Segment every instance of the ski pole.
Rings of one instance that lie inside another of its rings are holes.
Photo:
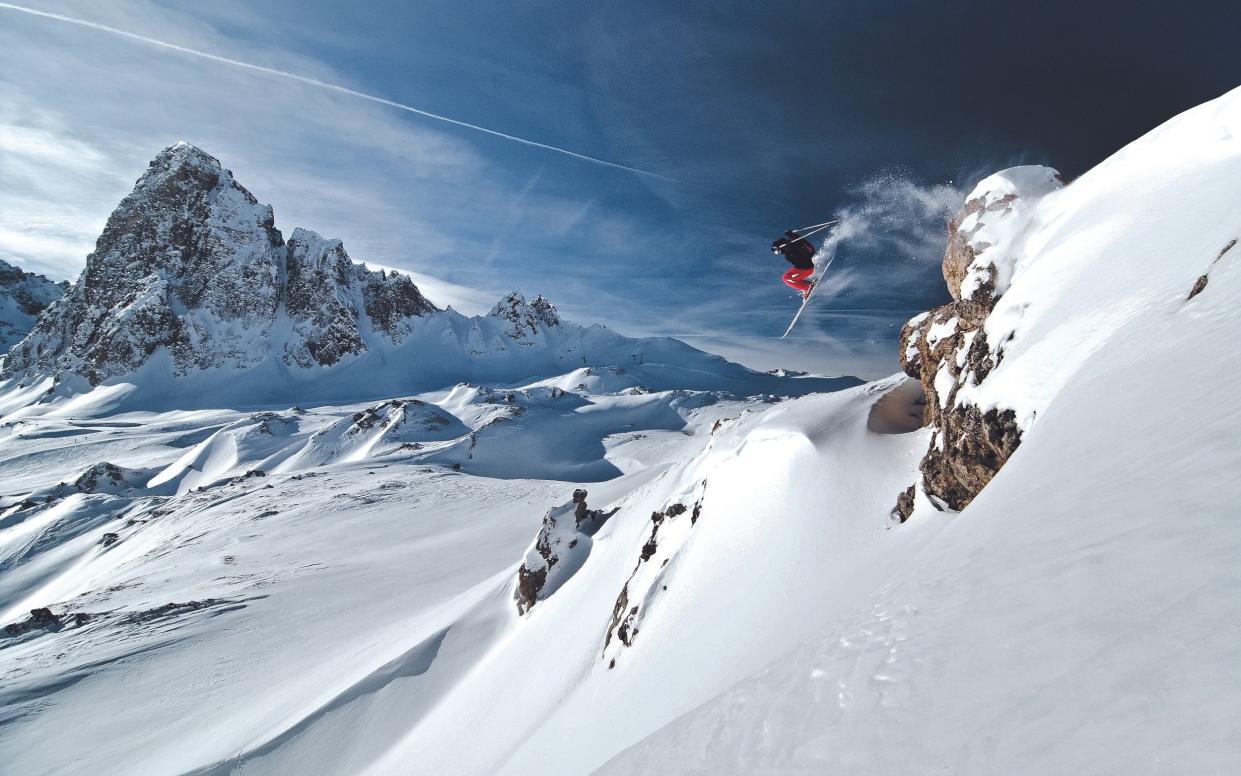
[[[794,229],[791,231],[797,231],[799,232],[803,230],[814,229],[825,226],[837,223],[839,222],[839,219],[831,221],[815,224]]]
[[[804,239],[826,229],[833,224],[837,223],[837,221],[832,221],[812,229],[805,234],[801,235],[794,239],[790,240],[788,244],[791,244]]]

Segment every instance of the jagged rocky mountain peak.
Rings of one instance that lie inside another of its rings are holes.
[[[352,263],[340,239],[325,239],[316,232],[298,226],[288,239],[288,257],[290,264],[296,263],[303,266],[307,269],[326,272],[336,276],[339,282],[346,282]]]
[[[235,180],[231,171],[223,167],[219,160],[197,147],[185,141],[178,141],[155,156],[131,193],[116,211],[123,212],[126,202],[144,200],[170,207],[193,207],[199,198],[214,194],[214,198],[224,198],[229,206],[235,209],[238,216],[255,218],[258,226],[269,231],[266,235],[278,244],[284,243],[280,233],[274,230],[274,213],[270,205],[262,204],[243,186]],[[228,225],[235,227],[241,225],[235,220]]]
[[[69,287],[67,282],[56,283],[42,275],[27,272],[0,259],[0,355],[4,354],[10,347],[22,339],[32,329],[39,314],[56,300],[62,297]]]
[[[278,300],[275,290],[284,239],[275,227],[272,207],[261,204],[221,166],[217,159],[183,141],[157,154],[135,186],[112,213],[78,283],[86,301],[95,306],[114,307],[135,290],[166,281],[167,303],[202,309],[228,320],[252,314],[271,315]]]
[[[539,294],[530,304],[531,309],[539,320],[548,326],[556,326],[560,324],[560,320],[558,312],[554,305],[547,299],[543,296]]]
[[[16,295],[21,290],[27,290],[34,287],[43,288],[57,288],[62,292],[68,289],[70,284],[66,281],[55,282],[40,274],[26,271],[0,258],[0,288],[10,292]],[[28,303],[32,309],[38,302]],[[29,312],[38,312],[38,310],[28,309]]]
[[[288,243],[276,228],[272,206],[260,203],[216,158],[189,143],[179,142],[158,153],[130,192],[112,213],[81,276],[62,304],[42,318],[27,338],[14,347],[4,366],[4,375],[76,373],[93,384],[141,368],[156,352],[168,352],[175,375],[227,365],[247,369],[275,356],[291,366],[329,365],[373,347],[367,334],[398,342],[409,332],[408,319],[436,311],[408,277],[375,272],[352,262],[340,240],[325,239],[310,230],[295,229]]]
[[[490,311],[489,317],[499,318],[508,322],[511,336],[520,337],[534,334],[541,327],[549,328],[559,326],[561,322],[558,312],[553,304],[541,294],[529,302],[521,292],[513,291],[501,299]]]

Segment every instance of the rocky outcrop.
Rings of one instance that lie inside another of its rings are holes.
[[[947,244],[942,264],[943,275],[954,300],[972,300],[989,308],[1008,288],[1035,205],[1044,196],[1062,187],[1065,181],[1056,170],[1042,166],[1018,166],[993,174],[979,183],[967,198],[960,212],[950,220]]]
[[[541,295],[529,302],[519,292],[511,292],[498,302],[489,313],[489,317],[498,318],[508,322],[506,335],[515,340],[534,338],[542,327],[555,327],[560,325],[561,321],[557,311],[553,304]]]
[[[963,393],[981,384],[1002,360],[1005,342],[989,342],[984,325],[995,304],[1007,289],[1021,254],[1022,244],[1036,201],[1063,185],[1058,173],[1046,167],[1019,167],[997,173],[981,182],[951,222],[942,270],[954,301],[911,319],[900,332],[900,362],[905,373],[919,381],[926,396],[924,423],[933,430],[930,445],[920,464],[919,483],[899,496],[894,512],[903,522],[913,511],[919,487],[936,507],[963,510],[1008,460],[1021,442],[1021,432],[1012,409],[975,407]]]
[[[30,509],[45,508],[70,495],[85,494],[127,495],[144,489],[154,470],[150,469],[133,469],[106,462],[100,462],[90,466],[71,482],[66,481],[32,492],[22,501],[5,509],[0,509],[0,518]]]
[[[593,536],[613,513],[589,509],[586,501],[588,491],[576,488],[570,501],[547,511],[534,543],[527,552],[518,572],[514,594],[519,613],[526,613],[539,601],[552,594],[581,567],[590,551]]]
[[[707,482],[703,480],[699,482],[682,498],[651,514],[650,521],[650,532],[640,549],[635,567],[623,586],[614,604],[610,622],[604,638],[602,657],[610,668],[614,667],[621,652],[634,644],[644,621],[668,591],[670,577],[687,545],[692,532],[702,516]]]
[[[31,609],[29,618],[18,622],[7,624],[3,630],[4,636],[19,636],[32,631],[57,631],[64,627],[64,620],[59,616],[53,613],[48,607]]]
[[[1205,290],[1209,281],[1209,273],[1214,267],[1237,243],[1237,239],[1231,239],[1220,251],[1210,265],[1207,272],[1198,277],[1192,287],[1187,297],[1187,301],[1192,299],[1197,296]]]
[[[947,243],[941,269],[948,289],[954,300],[959,300],[961,285],[965,278],[968,268],[973,262],[976,256],[968,234],[961,230],[961,224],[968,218],[984,209],[985,205],[983,198],[972,198],[965,203],[960,211],[949,221]],[[1001,208],[1005,203],[1001,200],[994,204]]]
[[[93,384],[139,369],[158,351],[168,352],[174,374],[222,366],[250,367],[274,356],[295,367],[329,366],[369,348],[368,335],[398,342],[408,333],[409,319],[435,311],[407,277],[372,271],[351,261],[339,240],[326,240],[307,230],[297,229],[287,244],[275,226],[272,207],[260,204],[215,158],[187,143],[179,143],[158,154],[134,188],[111,215],[77,283],[41,316],[30,335],[12,348],[2,375],[74,373]]]
[[[77,478],[71,486],[74,491],[82,493],[119,493],[143,487],[150,474],[147,470],[132,469],[107,462],[101,462],[91,466]]]
[[[46,607],[30,610],[30,616],[23,620],[5,625],[0,631],[0,637],[18,637],[33,633],[37,635],[58,632],[70,627],[80,627],[92,622],[103,620],[110,621],[112,625],[127,626],[140,625],[172,619],[203,610],[215,609],[221,613],[245,608],[247,599],[225,599],[208,598],[183,602],[171,602],[144,610],[93,612],[67,612],[58,616]]]
[[[41,275],[26,272],[0,259],[0,355],[4,354],[15,344],[25,337],[34,326],[38,316],[52,303],[63,296],[70,286],[67,282],[56,283]]]

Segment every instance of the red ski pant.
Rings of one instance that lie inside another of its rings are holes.
[[[811,284],[807,281],[814,271],[814,267],[808,268],[792,267],[784,273],[782,278],[784,283],[797,291],[802,292],[809,290]]]

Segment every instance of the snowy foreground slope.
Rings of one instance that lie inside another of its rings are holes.
[[[991,773],[1234,773],[1241,770],[1241,607],[1241,522],[1241,407],[1232,398],[1239,377],[1236,333],[1241,330],[1241,258],[1234,247],[1241,231],[1241,90],[1176,117],[1037,205],[1007,268],[1012,283],[987,322],[988,339],[1013,338],[1004,359],[984,384],[982,401],[1018,409],[1028,432],[1013,458],[962,514],[950,517],[922,506],[869,561],[877,576],[842,581],[822,609],[834,611],[830,624],[753,676],[613,758],[600,773]]]
[[[932,417],[949,418],[959,404],[1011,413],[1021,444],[961,512],[939,510],[926,466],[948,425],[923,428],[922,385],[902,375],[845,390],[786,399],[720,385],[643,385],[648,375],[622,364],[425,390],[397,401],[113,414],[69,397],[22,406],[0,429],[0,620],[13,626],[0,635],[0,761],[16,773],[321,773],[408,774],[1229,773],[1241,770],[1241,565],[1241,449],[1235,348],[1240,296],[1241,90],[1175,118],[1062,189],[1030,169],[983,182],[1014,201],[961,226],[978,240],[956,283],[996,292],[958,367],[931,371]],[[915,482],[908,520],[897,523],[892,505]],[[946,320],[925,333],[955,337]]]
[[[538,385],[494,392],[463,388],[423,396],[414,421],[391,433],[364,406],[252,415],[221,411],[81,420],[27,419],[9,427],[0,471],[37,503],[5,513],[0,594],[5,622],[29,623],[28,611],[46,604],[65,624],[57,629],[32,628],[3,641],[1,757],[28,772],[111,773],[262,772],[491,773],[523,745],[544,741],[567,772],[578,772],[712,696],[813,633],[814,613],[831,588],[829,569],[885,535],[887,500],[912,470],[924,436],[869,433],[866,410],[887,387],[882,384],[794,401],[740,400],[699,392],[584,394]],[[548,508],[566,501],[580,481],[534,480],[594,466],[621,468],[625,475],[586,486],[591,505],[617,510],[595,535],[589,556],[576,574],[522,617],[514,599],[515,571]],[[703,503],[695,525],[688,512],[668,520],[654,558],[664,576],[642,590],[645,617],[630,647],[603,646],[615,603],[650,537],[652,512],[690,497]],[[58,487],[51,462],[79,471],[101,458],[118,464]],[[544,436],[537,460],[506,432],[516,423]],[[478,430],[462,442],[444,439],[449,414]],[[874,493],[855,494],[846,483],[870,477]],[[578,725],[608,707],[607,724]],[[789,493],[794,476],[807,486],[799,499]],[[563,753],[565,725],[579,745]]]

